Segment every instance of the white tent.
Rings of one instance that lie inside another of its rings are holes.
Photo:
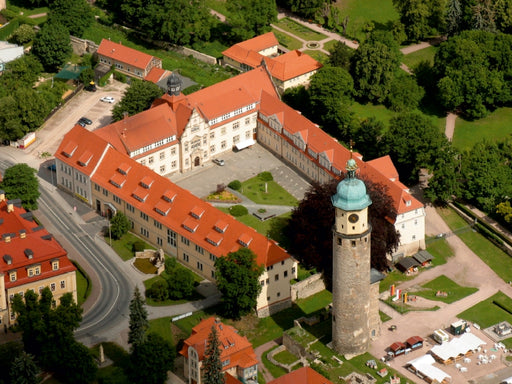
[[[465,333],[458,338],[455,338],[448,342],[441,345],[436,346],[432,348],[430,352],[439,358],[440,360],[445,361],[449,360],[451,358],[455,358],[461,355],[465,355],[469,351],[473,351],[477,350],[479,346],[487,344],[485,342],[473,334],[469,333]]]
[[[237,150],[241,150],[251,146],[255,144],[256,143],[254,139],[249,139],[242,141],[236,144],[235,146]]]
[[[442,383],[446,378],[448,382],[451,380],[451,376],[450,376],[440,369],[432,365],[436,362],[433,357],[427,354],[408,362],[406,365],[408,366],[412,366],[416,372],[431,379],[432,381],[436,380],[437,382]]]

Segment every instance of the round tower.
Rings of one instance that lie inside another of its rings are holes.
[[[167,81],[167,93],[171,96],[179,96],[181,92],[182,84],[183,82],[180,76],[174,72],[172,72]]]
[[[371,269],[370,258],[371,226],[368,222],[368,207],[372,203],[362,180],[358,179],[355,174],[358,166],[352,157],[347,163],[347,177],[338,184],[336,194],[330,198],[335,209],[335,223],[333,229],[333,284],[332,341],[334,349],[339,353],[345,355],[360,355],[369,349],[370,334],[369,316],[370,312],[370,273]]]

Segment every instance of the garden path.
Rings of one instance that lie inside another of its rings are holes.
[[[266,383],[267,383],[274,379],[274,378],[270,372],[266,369],[262,362],[262,357],[264,353],[265,353],[272,348],[278,345],[276,341],[272,340],[256,348],[255,349],[255,353],[257,357],[258,361],[258,368],[259,372],[261,372],[264,378]]]

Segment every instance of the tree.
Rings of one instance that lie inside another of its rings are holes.
[[[110,220],[110,232],[113,239],[117,240],[121,238],[128,232],[131,227],[131,223],[127,217],[123,213],[118,211]]]
[[[213,325],[210,333],[208,337],[208,342],[204,356],[203,363],[202,365],[204,369],[204,377],[203,379],[205,384],[224,384],[224,375],[222,371],[222,363],[220,358],[221,354],[220,345],[215,325]]]
[[[139,345],[141,345],[144,343],[146,336],[146,332],[149,327],[149,324],[147,318],[147,311],[144,306],[145,302],[137,286],[135,288],[133,297],[130,303],[129,328],[128,343],[132,344],[132,349]]]
[[[166,270],[167,276],[166,280],[168,285],[168,294],[169,298],[176,300],[186,298],[190,298],[194,291],[194,277],[192,272],[188,269],[178,264],[171,270]]]
[[[144,342],[135,346],[130,357],[131,366],[129,375],[132,383],[139,384],[163,384],[167,379],[167,371],[172,370],[175,357],[175,351],[171,343],[164,339],[159,335],[154,333],[150,333]]]
[[[463,114],[472,119],[483,117],[491,110],[499,106],[505,105],[512,100],[512,93],[510,83],[507,79],[512,70],[512,63],[508,58],[512,53],[512,35],[498,34],[481,31],[464,31],[459,35],[454,36],[441,45],[439,50],[436,54],[434,65],[439,99],[442,105],[448,110],[460,110]]]
[[[27,24],[23,24],[17,28],[14,32],[10,39],[11,42],[22,45],[30,42],[35,38],[36,34],[33,26]]]
[[[12,367],[13,360],[17,359],[23,352],[23,344],[19,341],[13,341],[0,344],[0,383],[10,383],[10,370]],[[8,326],[4,325],[4,330],[6,330]]]
[[[74,384],[87,384],[93,382],[96,377],[97,365],[89,349],[84,345],[75,341],[66,346],[66,358],[62,360],[62,364],[57,369],[57,373],[60,380],[65,383]]]
[[[32,52],[39,60],[42,64],[45,70],[49,72],[53,72],[59,68],[66,60],[70,55],[72,50],[71,47],[69,31],[62,24],[46,22],[43,26],[34,41]]]
[[[400,15],[400,21],[404,26],[406,35],[410,41],[419,41],[435,31],[440,31],[444,30],[445,24],[445,2],[441,0],[393,0],[393,4]]]
[[[381,142],[383,153],[388,153],[396,167],[402,181],[406,183],[415,183],[418,179],[418,172],[420,168],[430,168],[441,149],[443,144],[447,139],[439,130],[428,117],[418,112],[408,112],[397,115],[390,120],[389,129],[383,137]]]
[[[290,8],[292,12],[296,13],[306,18],[314,18],[317,13],[322,9],[323,9],[325,5],[329,3],[328,1],[324,0],[288,0],[287,4]]]
[[[21,163],[6,169],[1,183],[1,187],[5,192],[9,199],[14,199],[18,198],[21,199],[23,207],[27,209],[34,210],[38,208],[37,201],[40,195],[38,181],[35,175],[36,170],[23,163]]]
[[[425,191],[425,196],[435,203],[443,203],[451,201],[453,197],[460,196],[461,190],[461,186],[460,181],[461,177],[460,172],[460,154],[456,151],[451,142],[446,141],[442,147],[441,147],[429,168],[431,170],[432,176],[428,181],[428,187]]]
[[[302,112],[305,116],[309,118],[313,118],[311,111],[311,104],[308,90],[302,85],[300,85],[295,87],[289,88],[285,90],[282,96],[282,101],[292,108]]]
[[[91,7],[86,0],[54,0],[49,3],[49,11],[48,23],[59,23],[66,27],[71,35],[78,37],[82,37],[84,30],[92,24],[94,20],[94,15]]]
[[[0,84],[8,88],[4,89],[0,89],[0,96],[4,96],[11,95],[13,90],[16,90],[22,87],[32,87],[40,74],[43,70],[43,67],[39,61],[34,55],[27,54],[6,64],[6,70],[0,78]]]
[[[156,98],[162,96],[163,92],[156,84],[146,81],[134,79],[131,83],[130,87],[126,90],[122,99],[113,109],[113,117],[114,121],[119,121],[124,117],[125,111],[129,116],[134,115],[148,109]]]
[[[350,69],[350,63],[355,51],[355,50],[349,47],[343,42],[337,41],[329,52],[330,54],[328,59],[328,63],[333,66],[339,67],[348,70]]]
[[[386,102],[390,109],[396,111],[415,110],[426,93],[417,83],[415,77],[403,72],[399,72],[391,82],[390,89]]]
[[[339,139],[347,141],[351,136],[351,129],[353,116],[349,109],[352,103],[353,85],[353,79],[348,71],[340,67],[324,66],[311,78],[309,89],[310,98],[313,120],[318,122],[326,132]]]
[[[503,220],[507,223],[511,223],[512,221],[512,207],[509,200],[507,200],[500,203],[496,206],[496,213],[503,218]]]
[[[35,362],[33,356],[23,351],[20,355],[13,360],[10,371],[10,379],[12,384],[37,384],[41,381],[38,376],[40,371]]]
[[[335,218],[335,210],[330,199],[336,192],[337,186],[340,180],[333,180],[323,184],[314,182],[306,193],[304,198],[296,208],[292,211],[292,215],[284,232],[290,245],[288,251],[296,257],[304,265],[309,268],[314,267],[318,270],[323,272],[326,283],[330,285],[332,278],[332,228]],[[396,249],[399,243],[399,235],[391,221],[395,219],[396,213],[392,199],[388,194],[387,188],[366,178],[362,178],[367,187],[367,191],[372,201],[369,210],[369,220],[372,227],[371,252],[371,261],[372,267],[382,270],[386,269],[388,265],[386,255]]]
[[[230,252],[227,256],[219,257],[215,262],[217,286],[222,295],[221,301],[222,305],[222,309],[225,316],[234,319],[238,319],[247,314],[256,307],[257,298],[261,290],[261,286],[259,282],[259,276],[263,273],[264,267],[256,263],[256,255],[248,248],[241,248],[235,252]]]
[[[231,25],[233,35],[240,40],[245,40],[264,33],[270,31],[270,24],[277,21],[277,9],[275,0],[227,0],[226,5],[229,11],[229,16],[227,22]]]
[[[374,32],[367,41],[361,44],[359,48],[355,53],[352,61],[351,72],[354,82],[354,86],[357,96],[362,100],[377,103],[383,103],[387,98],[390,91],[393,80],[400,67],[401,59],[402,55],[396,42],[391,34],[387,33]]]
[[[448,0],[446,16],[447,31],[449,35],[453,35],[459,31],[461,27],[462,18],[462,14],[461,5],[459,0]]]
[[[380,144],[385,128],[384,124],[380,121],[375,119],[373,116],[362,121],[359,126],[355,131],[353,137],[357,151],[362,154],[365,161],[372,160],[381,156]]]
[[[80,82],[85,85],[89,85],[91,83],[90,82],[94,81],[95,75],[95,73],[93,69],[89,67],[87,68],[86,68],[80,73],[79,78]]]

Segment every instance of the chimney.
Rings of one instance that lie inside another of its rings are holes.
[[[3,236],[5,243],[10,243],[11,239],[11,234],[9,233],[5,234]]]
[[[22,239],[26,238],[26,231],[25,229],[21,229],[19,232],[20,238]]]
[[[14,211],[14,204],[12,200],[8,200],[7,203],[7,212],[10,213]]]
[[[4,190],[0,190],[0,202],[3,202],[5,199],[5,192]]]

